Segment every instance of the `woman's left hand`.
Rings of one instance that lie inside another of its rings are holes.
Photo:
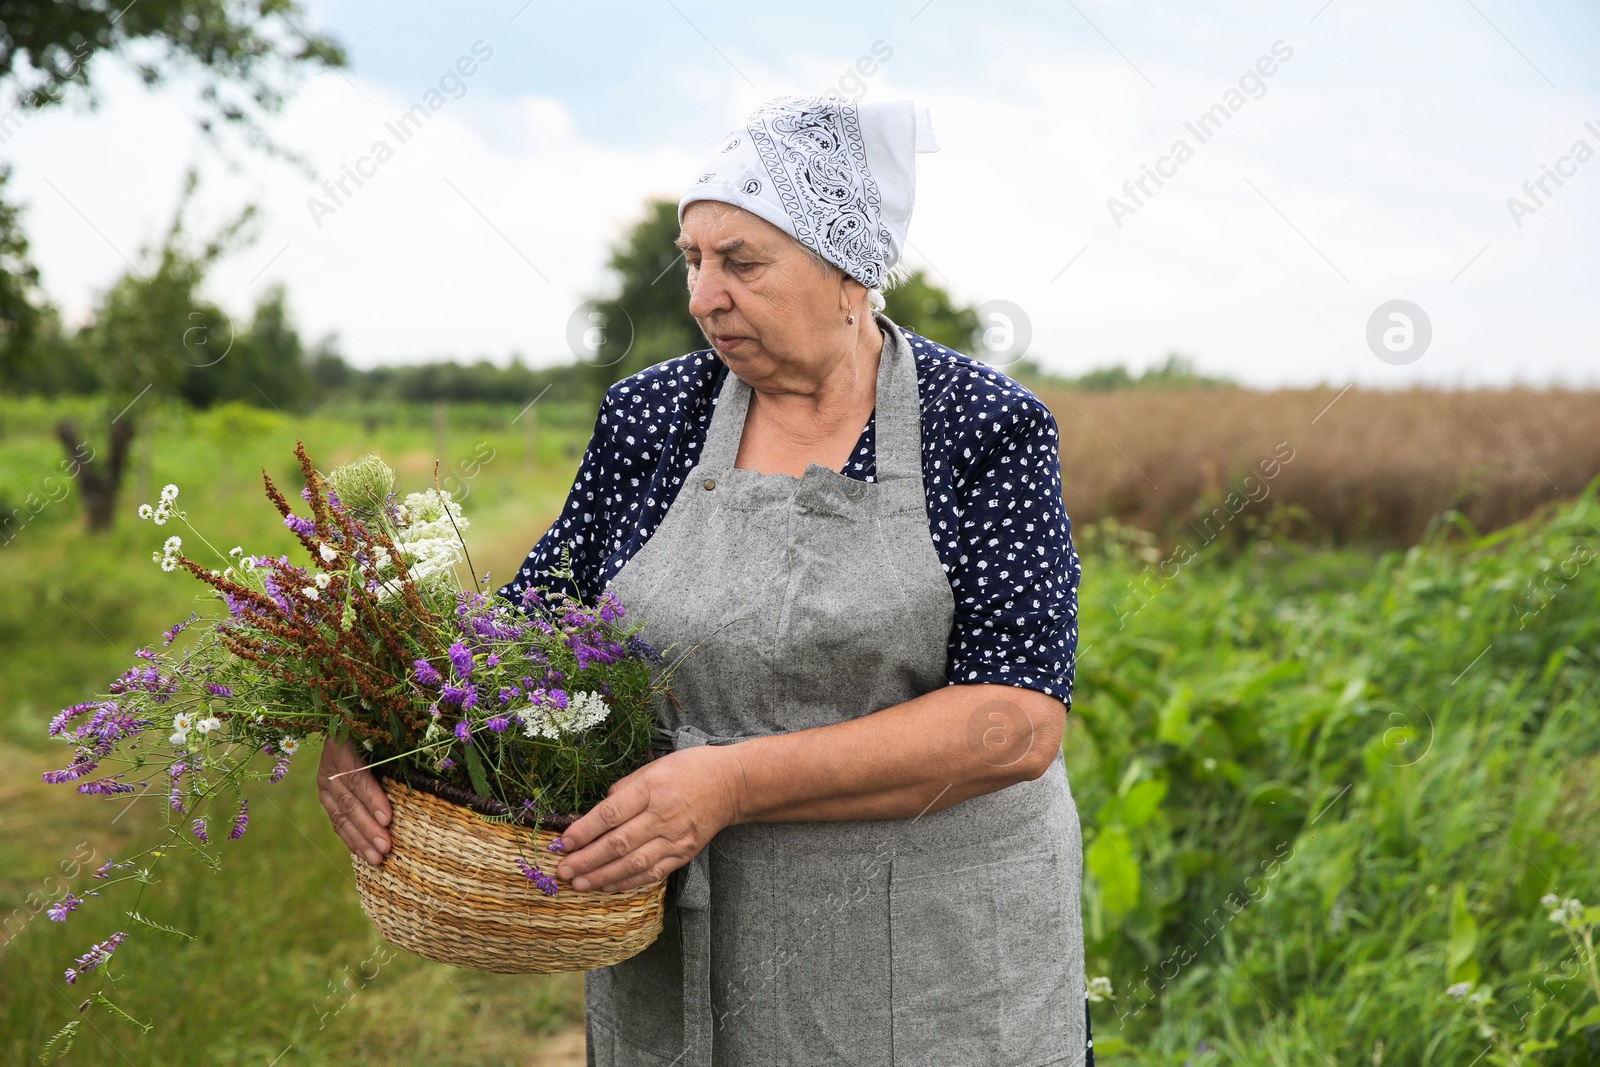
[[[736,821],[738,758],[730,746],[703,745],[667,753],[610,786],[607,798],[580,818],[561,837],[564,852],[556,874],[578,890],[626,891],[663,879],[672,871],[690,862],[720,829]]]

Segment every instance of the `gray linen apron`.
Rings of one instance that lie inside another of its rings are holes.
[[[722,829],[692,862],[671,874],[663,935],[639,956],[585,974],[588,1067],[1035,1067],[1084,1063],[1086,1026],[1080,901],[1081,835],[1060,751],[1044,776],[911,819],[740,824]],[[679,707],[661,707],[664,731],[675,749],[819,727],[859,717],[943,687],[955,599],[931,539],[922,474],[920,416],[914,355],[897,326],[877,313],[885,341],[876,381],[876,483],[862,482],[812,462],[801,477],[734,468],[751,388],[730,372],[719,389],[705,446],[659,528],[609,583],[633,616],[647,621],[640,635],[674,660],[692,647],[671,683]]]

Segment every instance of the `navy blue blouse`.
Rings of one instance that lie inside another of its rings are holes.
[[[922,462],[931,537],[955,595],[955,617],[949,640],[946,679],[952,683],[998,683],[1043,691],[1071,706],[1077,638],[1077,592],[1081,570],[1062,500],[1056,423],[1050,410],[1027,388],[986,364],[901,328],[915,357],[921,413]],[[609,386],[564,510],[499,594],[515,601],[529,585],[565,588],[590,603],[659,526],[705,443],[715,396],[730,371],[711,349],[657,363]],[[869,482],[875,480],[874,415],[841,473]],[[576,590],[550,577],[548,568],[559,565],[562,544],[569,544]]]

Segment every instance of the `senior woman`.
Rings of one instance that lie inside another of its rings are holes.
[[[565,509],[502,595],[545,584],[566,545],[580,597],[613,589],[654,647],[682,652],[661,727],[673,750],[614,785],[607,799],[570,827],[558,875],[577,889],[623,890],[671,876],[664,933],[640,955],[585,975],[586,1032],[590,1067],[800,1065],[1035,1067],[1090,1063],[1080,911],[1081,835],[1060,748],[1072,687],[1079,566],[1061,501],[1055,422],[1045,405],[1006,375],[901,328],[884,315],[881,289],[904,244],[914,196],[914,154],[935,149],[926,112],[911,106],[785,96],[762,106],[725,141],[678,204],[691,312],[713,347],[654,365],[610,386]],[[382,793],[361,774],[327,784],[325,801],[351,848],[377,861],[387,844]],[[355,765],[353,749],[328,749],[323,775]]]

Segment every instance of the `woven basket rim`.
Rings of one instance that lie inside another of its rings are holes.
[[[395,780],[409,787],[484,815],[507,819],[511,822],[530,828],[561,832],[569,828],[582,814],[549,813],[536,821],[525,812],[514,811],[496,799],[483,796],[435,777],[411,769],[387,767],[373,773],[381,778]]]

